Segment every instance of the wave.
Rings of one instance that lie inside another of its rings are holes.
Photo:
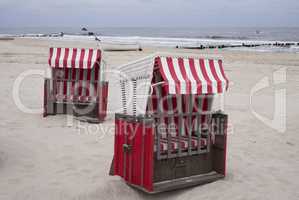
[[[190,49],[217,48],[225,48],[231,50],[232,48],[242,50],[252,49],[250,51],[278,51],[299,52],[299,43],[295,42],[277,41],[270,41],[250,40],[245,37],[235,37],[221,36],[217,35],[204,37],[200,38],[176,37],[151,37],[129,36],[114,36],[92,35],[78,33],[72,34],[59,33],[47,34],[36,33],[30,34],[0,34],[0,37],[23,37],[44,39],[68,41],[83,41],[96,42],[96,36],[102,43],[123,44],[138,44],[142,46],[157,46],[161,47],[184,48]]]
[[[212,36],[207,36],[204,38],[213,39],[222,39],[237,40],[247,40],[251,39],[249,37],[239,36],[228,36],[214,35],[210,35]]]

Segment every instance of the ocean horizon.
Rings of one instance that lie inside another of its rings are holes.
[[[20,36],[30,34],[53,34],[62,32],[67,35],[80,35],[88,33],[86,32],[91,32],[99,36],[124,37],[140,37],[185,38],[207,39],[222,40],[243,40],[266,41],[299,41],[299,27],[204,27],[200,28],[188,27],[97,27],[79,26],[77,27],[0,27],[0,34],[5,35]],[[88,31],[82,31],[82,28],[86,28]]]

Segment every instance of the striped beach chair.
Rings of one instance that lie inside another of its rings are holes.
[[[97,49],[62,48],[50,48],[49,58],[48,60],[49,66],[47,72],[48,75],[44,83],[44,118],[48,115],[63,114],[69,113],[69,111],[77,115],[87,116],[91,118],[96,118],[99,122],[104,120],[106,116],[108,89],[108,82],[106,81],[104,76],[105,64],[102,58],[101,50]]]
[[[148,193],[156,193],[211,182],[226,176],[226,149],[227,127],[227,115],[222,112],[215,112],[212,108],[214,96],[224,93],[228,88],[229,82],[224,72],[222,60],[217,58],[207,58],[194,55],[183,55],[158,54],[123,66],[119,68],[126,75],[119,81],[122,94],[122,102],[123,112],[115,115],[115,136],[114,157],[111,167],[110,174],[120,176],[129,184]]]

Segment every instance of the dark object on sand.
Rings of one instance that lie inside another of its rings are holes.
[[[95,41],[97,41],[101,42],[101,41],[96,35],[95,37]]]
[[[88,36],[93,36],[96,35],[92,32],[88,32]]]
[[[185,188],[215,181],[226,176],[227,125],[228,116],[220,111],[212,113],[212,104],[214,96],[227,90],[228,82],[222,66],[222,60],[213,58],[205,63],[204,58],[187,55],[179,56],[159,54],[152,57],[131,63],[119,68],[120,72],[127,74],[130,72],[129,77],[125,77],[120,80],[121,99],[119,101],[119,108],[122,108],[122,113],[115,114],[115,132],[114,155],[109,174],[122,177],[129,185],[148,193],[155,193]],[[207,83],[207,79],[201,75],[206,70],[213,71],[208,79],[217,82],[216,88],[206,83],[203,88],[202,82]],[[194,82],[188,84],[176,77],[183,77],[187,70],[192,74]],[[173,63],[178,63],[177,71],[173,69]],[[196,70],[194,64],[203,66]],[[142,99],[136,97],[141,94],[143,95]]]
[[[186,49],[196,50],[197,49],[203,49],[208,48],[210,47],[206,47],[202,45],[198,46],[179,46],[181,47],[177,46],[177,48]]]
[[[0,37],[0,41],[10,41],[16,39],[13,37]]]

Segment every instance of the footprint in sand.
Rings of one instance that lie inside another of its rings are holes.
[[[11,178],[6,181],[10,184],[16,184],[20,182],[20,179],[18,178]]]
[[[68,149],[73,149],[74,147],[74,145],[69,144],[65,144],[63,147],[63,148]]]
[[[35,168],[35,165],[31,163],[29,164],[25,164],[22,166],[26,169],[31,169]]]
[[[73,160],[73,157],[69,155],[65,155],[60,158],[60,159],[68,161]]]
[[[4,152],[0,152],[0,168],[4,166],[5,161],[7,160],[7,156]]]
[[[53,161],[58,162],[62,162],[60,161],[64,162],[73,161],[73,156],[67,155],[62,155],[62,156],[55,158],[55,160]]]
[[[87,169],[82,169],[81,168],[80,173],[90,174],[92,171],[93,170]]]
[[[55,186],[59,187],[61,184],[61,182],[57,181],[51,181],[49,184],[53,186]]]
[[[64,174],[70,172],[76,171],[76,167],[75,169],[74,165],[67,165],[62,169],[60,169],[55,172],[59,174]]]

